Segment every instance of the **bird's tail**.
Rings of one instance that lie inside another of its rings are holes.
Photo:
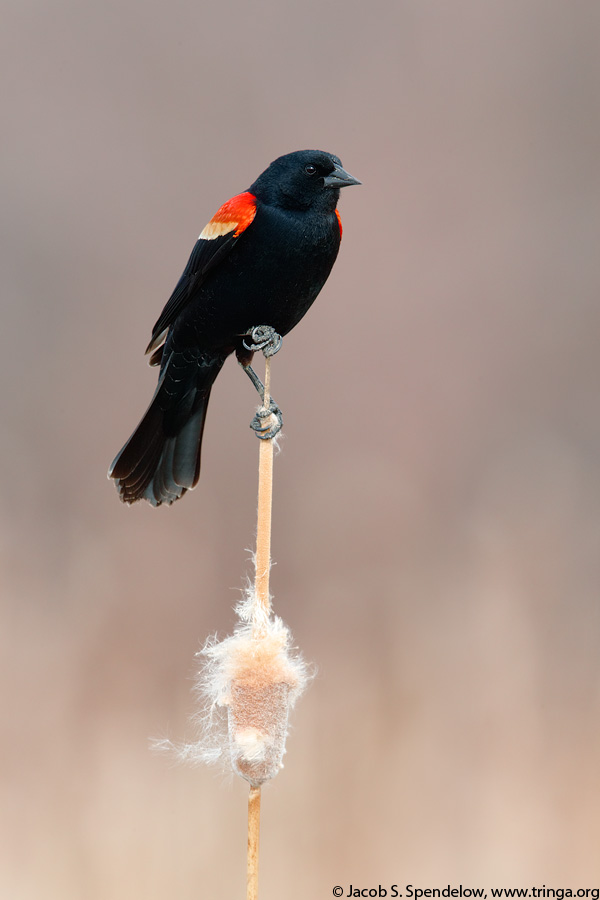
[[[191,351],[186,354],[173,352],[163,364],[157,389],[150,405],[135,431],[117,455],[109,468],[108,477],[115,479],[118,492],[122,501],[129,505],[144,498],[154,506],[172,503],[197,484],[200,472],[201,444],[210,393],[214,381],[223,364],[223,359],[201,360]]]

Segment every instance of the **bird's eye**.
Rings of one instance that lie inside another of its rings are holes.
[[[304,170],[307,175],[311,176],[315,174],[317,170],[315,166],[311,164],[307,164],[309,165],[306,165]]]

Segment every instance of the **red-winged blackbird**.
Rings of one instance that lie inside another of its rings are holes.
[[[108,469],[124,502],[131,503],[144,498],[153,505],[170,504],[196,485],[199,477],[201,442],[211,388],[228,355],[233,351],[261,394],[262,385],[250,366],[255,349],[271,354],[279,349],[281,338],[301,320],[323,287],[338,254],[342,230],[337,204],[341,187],[361,183],[346,172],[337,156],[319,151],[299,151],[277,158],[247,190],[225,202],[201,233],[178,284],[155,325],[146,353],[151,353],[150,365],[160,365],[158,384],[152,401],[140,424]],[[281,425],[281,413],[274,403],[269,411],[277,414],[279,424],[270,430],[255,419],[252,426],[263,437],[270,437]]]

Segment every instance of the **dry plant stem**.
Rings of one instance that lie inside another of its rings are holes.
[[[259,852],[260,818],[261,788],[252,786],[250,789],[248,803],[248,841],[247,864],[247,900],[258,900],[258,874]]]
[[[256,560],[255,585],[256,601],[265,617],[269,616],[270,608],[269,581],[270,570],[271,538],[272,489],[273,473],[273,440],[260,440],[259,468],[258,509]],[[265,409],[269,409],[270,397],[270,368],[271,358],[267,357],[265,361],[264,397],[263,405]],[[255,617],[254,632],[258,631]]]
[[[269,578],[270,572],[273,469],[273,440],[260,440],[256,562],[255,567],[255,589],[256,603],[265,618],[270,614]],[[258,900],[258,876],[261,786],[250,786],[248,805],[247,895],[247,900]],[[268,410],[270,403],[270,357],[265,357],[264,395],[263,406]],[[257,608],[254,615],[253,631],[256,636],[260,631],[259,621],[261,617]]]

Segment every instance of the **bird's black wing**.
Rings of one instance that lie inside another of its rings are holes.
[[[149,362],[156,365],[160,360],[161,354],[160,350],[170,328],[191,297],[195,289],[199,287],[208,272],[218,264],[230,251],[239,237],[252,222],[256,214],[256,198],[250,192],[245,192],[232,198],[221,207],[202,232],[195,245],[182,275],[153,329],[151,339],[145,352],[154,354]]]

